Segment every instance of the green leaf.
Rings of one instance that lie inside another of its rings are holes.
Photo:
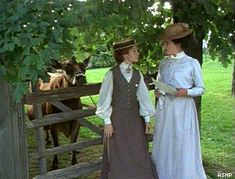
[[[7,71],[6,72],[6,68],[2,65],[0,65],[0,76],[5,76]]]
[[[18,82],[18,84],[17,82],[15,86],[14,84],[14,92],[13,96],[15,97],[17,103],[18,102],[21,100],[22,96],[22,94],[24,94],[28,91],[28,87],[27,87],[26,83]]]
[[[0,53],[8,51],[13,51],[15,47],[15,44],[13,43],[8,43],[4,44],[3,48],[0,52]]]

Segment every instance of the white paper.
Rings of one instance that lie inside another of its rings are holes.
[[[158,81],[152,78],[152,80],[156,88],[160,90],[165,92],[166,93],[172,94],[176,94],[177,90],[171,86],[168,85],[164,83]]]

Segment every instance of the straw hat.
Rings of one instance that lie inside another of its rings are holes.
[[[137,45],[136,41],[132,39],[124,39],[126,40],[118,41],[113,43],[113,49],[114,51],[123,49],[130,48]]]
[[[192,33],[193,30],[189,28],[189,26],[185,23],[175,23],[171,25],[166,28],[161,38],[161,40],[172,40],[182,38],[186,36],[187,36]]]

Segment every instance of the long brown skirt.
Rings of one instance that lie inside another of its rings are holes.
[[[104,149],[102,165],[101,175],[100,179],[154,179],[154,174],[151,161],[150,156],[148,152],[147,143],[145,134],[144,123],[140,117],[138,108],[131,109],[115,108],[114,106],[111,118],[112,123],[114,130],[114,134],[109,140],[109,150],[107,150],[108,145],[104,145]]]

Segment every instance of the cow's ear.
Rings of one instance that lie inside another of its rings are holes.
[[[62,64],[56,60],[55,59],[51,59],[51,66],[56,69],[62,69]]]
[[[87,58],[84,60],[83,61],[83,65],[84,63],[85,67],[87,67],[90,61],[91,56],[87,56],[89,57]]]

